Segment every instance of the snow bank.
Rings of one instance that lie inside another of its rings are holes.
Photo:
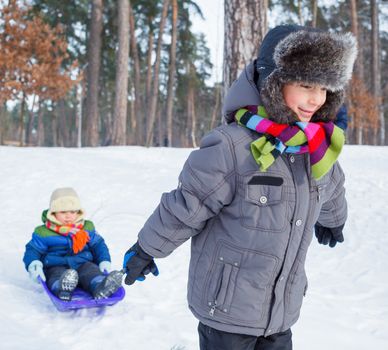
[[[110,308],[83,310],[66,313],[58,313],[39,286],[31,283],[21,261],[26,243],[30,238],[33,228],[40,224],[41,211],[48,206],[49,196],[55,187],[72,186],[78,191],[89,218],[93,220],[109,246],[114,267],[120,268],[124,252],[135,242],[137,233],[158,202],[162,193],[177,187],[177,177],[184,162],[191,150],[135,147],[116,147],[89,149],[17,148],[0,147],[0,210],[2,223],[0,253],[0,336],[2,349],[59,350],[137,349],[142,350],[191,350],[198,349],[197,322],[188,309],[186,302],[187,269],[190,251],[188,242],[166,259],[157,260],[161,275],[126,288],[127,295],[124,301]],[[337,349],[362,350],[366,348],[383,349],[388,345],[388,284],[387,280],[388,244],[387,224],[388,194],[388,147],[370,147],[346,146],[340,160],[347,177],[346,187],[349,206],[349,220],[345,228],[346,242],[333,249],[313,243],[308,255],[307,268],[309,287],[299,322],[293,329],[295,350],[316,350]]]

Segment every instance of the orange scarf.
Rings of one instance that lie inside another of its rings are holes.
[[[83,230],[83,224],[59,225],[57,225],[48,220],[46,222],[46,227],[51,230],[63,236],[70,236],[72,242],[72,246],[74,254],[76,254],[82,251],[87,243],[91,240],[90,239],[88,232]]]

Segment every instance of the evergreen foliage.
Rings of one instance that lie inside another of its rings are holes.
[[[29,8],[21,1],[24,18],[47,32],[48,28],[57,36],[61,54],[60,61],[57,56],[50,63],[50,73],[40,73],[42,84],[39,91],[32,91],[27,83],[22,83],[16,79],[6,84],[4,77],[9,75],[10,67],[4,63],[12,60],[4,57],[4,49],[0,54],[0,68],[2,75],[0,90],[0,144],[21,144],[76,147],[80,110],[84,126],[87,117],[85,108],[86,102],[88,55],[88,42],[90,34],[92,0],[29,0]],[[158,33],[164,0],[131,0],[130,4],[134,22],[134,32],[130,31],[136,50],[131,45],[128,60],[128,73],[127,144],[145,145],[152,97],[152,84],[155,79],[155,58],[158,39],[162,34],[162,42],[158,80],[158,94],[155,120],[151,145],[167,146],[167,110],[172,25],[172,7],[170,2],[163,33]],[[203,17],[201,9],[194,0],[177,0],[178,8],[175,75],[173,75],[172,146],[181,147],[197,146],[200,139],[208,130],[221,122],[219,94],[222,89],[222,82],[208,83],[212,67],[209,50],[204,34],[193,33],[192,16]],[[377,99],[371,95],[371,16],[370,1],[358,0],[357,5],[362,58],[365,71],[365,79],[354,83],[350,96],[358,102],[346,101],[351,106],[360,106],[361,110],[367,111],[371,129],[365,131],[364,143],[374,143],[372,136],[381,125],[376,121],[378,109],[370,105],[382,102],[382,109],[388,113],[388,28],[380,26],[381,67],[382,95]],[[118,40],[117,1],[103,0],[103,23],[98,103],[99,116],[98,125],[99,146],[112,144],[113,111],[115,98],[116,59]],[[312,25],[314,0],[269,0],[270,26],[285,23],[300,23]],[[316,24],[318,28],[336,31],[351,31],[351,15],[348,1],[342,1],[317,3]],[[347,142],[356,142],[355,131],[359,124],[356,118],[363,118],[363,114],[351,108],[350,129]],[[33,62],[34,70],[43,72],[36,55],[31,54],[24,60]],[[388,15],[388,7],[380,2],[380,23],[386,22]],[[48,52],[47,46],[43,47],[43,39],[38,39],[34,50]],[[4,48],[4,20],[6,12],[2,11],[1,35]],[[22,37],[17,46],[21,50]],[[136,74],[136,63],[140,69]],[[22,57],[20,51],[17,56]]]

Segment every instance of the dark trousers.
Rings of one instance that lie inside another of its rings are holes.
[[[80,266],[77,270],[79,278],[79,287],[86,291],[91,292],[90,285],[91,280],[97,276],[104,274],[99,270],[99,267],[95,264],[90,262],[86,262]],[[64,271],[66,271],[70,267],[62,266],[54,266],[45,270],[46,279],[47,281],[47,285],[51,291],[52,286],[55,281],[59,280]]]
[[[283,332],[274,334],[267,337],[262,336],[258,337],[248,335],[231,333],[220,331],[205,325],[200,322],[198,328],[200,344],[200,350],[292,350],[292,334],[290,329]]]

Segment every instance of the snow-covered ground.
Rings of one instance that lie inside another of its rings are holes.
[[[139,147],[116,147],[89,149],[10,148],[0,147],[0,211],[1,215],[0,274],[0,329],[1,349],[34,350],[67,350],[132,349],[145,350],[198,349],[197,322],[188,309],[186,303],[186,288],[189,253],[189,241],[168,258],[157,260],[161,275],[126,288],[126,298],[117,305],[103,309],[78,310],[66,313],[58,313],[40,287],[30,281],[22,263],[25,243],[30,239],[33,228],[40,224],[41,211],[47,207],[51,192],[55,187],[72,186],[77,190],[90,219],[94,221],[110,248],[114,267],[121,268],[123,253],[135,242],[137,233],[158,202],[162,193],[176,187],[178,174],[190,150],[180,149],[147,149]],[[295,350],[345,350],[388,349],[388,147],[368,147],[346,146],[340,160],[347,175],[347,196],[349,204],[349,219],[345,229],[346,241],[334,249],[318,245],[315,240],[310,249],[307,264],[309,287],[299,322],[293,328]]]

